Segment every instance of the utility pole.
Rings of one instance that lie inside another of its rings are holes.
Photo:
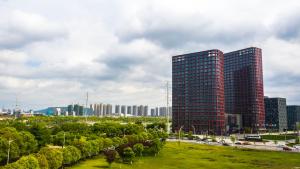
[[[167,80],[166,89],[167,93],[166,91],[167,97],[167,132],[169,133],[170,128],[169,130],[170,126],[169,121],[169,83]]]
[[[18,112],[19,114],[19,110],[18,99],[18,95],[16,95],[16,99],[15,110],[13,113],[14,113],[14,117],[16,120],[17,114]]]
[[[10,140],[10,138],[8,142],[9,144],[8,148],[7,161],[7,166],[9,163],[10,153],[10,149],[11,143],[15,140]]]
[[[87,108],[88,102],[88,91],[86,94],[86,105],[85,116],[86,124],[87,122],[87,110],[88,106]]]
[[[64,137],[63,144],[63,149],[65,145],[65,131],[64,133]]]

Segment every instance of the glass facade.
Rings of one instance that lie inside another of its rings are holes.
[[[287,129],[287,114],[286,99],[284,98],[272,98],[266,97],[264,98],[265,106],[265,115],[266,113],[265,122],[265,126],[267,129],[280,131],[281,132]]]
[[[264,128],[265,119],[264,100],[263,80],[262,61],[262,53],[261,49],[253,47],[244,49],[224,54],[224,63],[225,97],[225,112],[229,114],[241,114],[241,123],[239,128],[250,128],[255,129]]]
[[[291,106],[287,106],[287,114],[288,118],[287,116],[288,120],[287,120],[288,122],[288,129],[291,130],[296,130],[297,128],[297,123],[300,124],[300,106],[292,105]]]
[[[206,51],[181,55],[172,57],[172,106],[173,118],[172,127],[173,131],[177,131],[181,128],[185,131],[194,131],[199,134],[203,132],[220,133],[224,131],[225,125],[224,88],[224,57],[222,52],[218,50],[210,50]]]

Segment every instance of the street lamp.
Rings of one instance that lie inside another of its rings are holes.
[[[8,142],[9,144],[8,148],[7,161],[7,166],[9,164],[10,152],[10,147],[11,143],[15,141],[16,140],[10,140],[10,138]]]
[[[64,131],[64,138],[63,143],[63,147],[64,149],[66,139],[65,138],[66,135]]]
[[[193,124],[192,126],[194,135],[196,135],[195,128]]]
[[[179,130],[179,141],[181,136],[181,131],[184,126],[182,125]]]

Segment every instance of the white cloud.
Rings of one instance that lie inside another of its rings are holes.
[[[291,85],[299,82],[300,73],[297,65],[300,61],[298,56],[299,46],[299,22],[298,11],[300,4],[297,0],[291,0],[287,3],[280,0],[249,0],[245,1],[235,0],[191,0],[187,1],[173,0],[155,0],[151,1],[135,0],[114,0],[110,1],[100,0],[91,0],[85,1],[73,0],[57,1],[49,0],[39,1],[35,0],[23,1],[12,0],[0,2],[0,78],[2,82],[0,86],[0,102],[6,106],[13,105],[15,95],[21,94],[24,108],[40,108],[48,106],[64,105],[77,102],[84,103],[84,92],[90,91],[90,102],[100,102],[124,104],[136,104],[165,105],[164,83],[171,78],[171,56],[184,53],[218,48],[226,52],[250,46],[257,46],[263,48],[263,53],[265,80],[265,90],[267,95],[288,97],[294,103],[300,104],[300,99],[294,91],[298,91],[297,85]],[[278,80],[280,76],[290,77],[283,80]],[[285,84],[290,84],[287,90]]]

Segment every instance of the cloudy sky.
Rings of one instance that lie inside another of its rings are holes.
[[[21,108],[26,109],[32,108],[37,109],[52,106],[62,106],[72,103],[79,103],[84,104],[86,91],[90,94],[89,103],[100,102],[118,104],[147,104],[151,106],[164,105],[166,101],[165,92],[165,81],[171,81],[171,56],[188,52],[193,52],[216,48],[226,52],[252,46],[263,48],[265,95],[286,97],[289,104],[300,104],[300,4],[299,0],[205,0],[102,0],[0,0],[0,107],[13,108],[17,96]]]

